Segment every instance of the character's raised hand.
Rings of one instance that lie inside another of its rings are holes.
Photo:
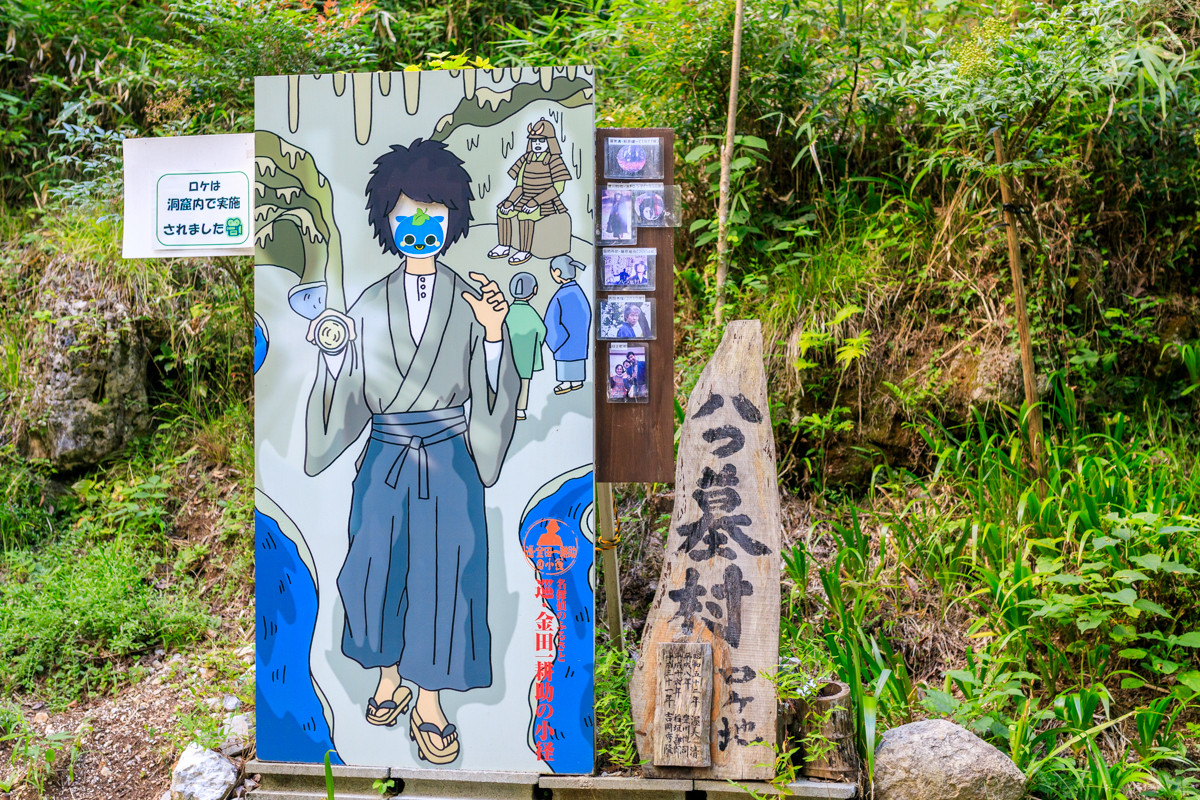
[[[480,298],[468,291],[462,293],[462,297],[470,304],[477,321],[485,328],[485,341],[500,341],[502,337],[502,327],[510,306],[497,283],[484,274],[470,271],[470,278],[482,284]]]

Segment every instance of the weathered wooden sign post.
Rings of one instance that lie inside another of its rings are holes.
[[[681,434],[676,472],[676,501],[661,580],[649,613],[641,653],[630,687],[638,749],[649,777],[684,777],[746,780],[772,778],[777,709],[774,687],[763,675],[774,673],[778,664],[780,514],[773,439],[763,363],[761,325],[756,321],[733,321],[692,392]],[[702,735],[705,748],[694,747]]]

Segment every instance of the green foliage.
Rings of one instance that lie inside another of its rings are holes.
[[[75,539],[61,542],[37,558],[11,554],[2,566],[9,577],[0,593],[5,608],[0,613],[0,653],[5,658],[0,680],[13,689],[31,690],[39,679],[48,679],[47,690],[63,700],[107,690],[119,679],[121,658],[151,649],[157,643],[175,647],[196,641],[212,622],[199,602],[182,591],[166,592],[156,589],[155,559],[148,557],[141,544],[122,539],[94,544]]]
[[[19,459],[10,447],[0,450],[0,552],[37,544],[52,534],[57,516],[53,499],[47,497],[46,488],[42,475],[29,464]]]
[[[1196,796],[1178,732],[1200,686],[1197,485],[1195,292],[1200,234],[1200,161],[1195,9],[1175,4],[1103,0],[1071,5],[772,0],[748,4],[732,179],[730,317],[762,318],[783,479],[825,516],[787,553],[781,649],[807,675],[837,675],[852,687],[859,744],[869,769],[880,733],[920,711],[952,717],[1005,749],[1030,776],[1035,797],[1121,797],[1153,771],[1160,797]],[[202,544],[172,545],[177,452],[251,475],[251,259],[121,262],[117,148],[122,137],[250,130],[254,75],[381,68],[596,63],[599,125],[671,125],[677,132],[676,172],[688,217],[677,238],[678,384],[685,395],[722,334],[710,325],[718,141],[723,141],[733,1],[615,0],[601,4],[462,0],[352,4],[195,0],[167,7],[112,0],[15,0],[0,64],[0,207],[0,290],[0,410],[9,413],[24,390],[31,294],[46,255],[89,261],[153,323],[157,443],[135,448],[130,467],[80,477],[68,498],[48,492],[39,467],[0,455],[0,682],[10,689],[46,688],[57,702],[116,682],[129,657],[158,644],[187,644],[209,625],[192,583],[227,546],[234,574],[249,575],[252,493],[201,486],[200,494],[223,510],[217,538]],[[1010,335],[1007,266],[997,223],[990,129],[1001,124],[1018,183],[1036,359],[1051,379],[1046,499],[1032,489],[1022,428],[1002,405],[955,407],[952,359]],[[597,645],[597,744],[603,766],[637,765],[627,690],[629,657]],[[966,616],[975,621],[933,678],[896,605],[912,585],[936,626]],[[872,412],[911,437],[870,456],[868,497],[827,490],[831,469],[880,430]],[[1117,725],[1132,749],[1112,758]],[[1185,319],[1176,336],[1162,332],[1167,316]],[[212,722],[198,717],[182,724],[204,735]],[[0,730],[16,730],[0,705]]]
[[[120,479],[79,481],[74,488],[80,508],[70,530],[32,550],[22,545],[4,550],[0,557],[0,647],[0,684],[14,690],[28,691],[42,685],[57,703],[110,689],[120,681],[126,658],[160,645],[181,646],[198,640],[213,623],[204,606],[191,592],[187,577],[170,572],[166,534],[171,516],[165,479],[159,473]]]
[[[639,762],[635,739],[628,685],[634,663],[629,654],[612,649],[606,638],[598,638],[596,644],[595,677],[595,744],[598,768],[613,767],[626,770],[636,766]]]
[[[41,197],[42,187],[63,175],[56,157],[63,149],[45,134],[65,123],[111,129],[128,123],[132,109],[145,94],[149,75],[141,39],[163,33],[166,13],[162,6],[124,0],[89,0],[79,3],[64,3],[57,0],[13,0],[6,4],[7,45],[0,55],[0,105],[5,121],[0,137],[0,207]]]
[[[74,779],[74,767],[82,751],[82,740],[92,729],[87,719],[73,732],[39,733],[33,726],[25,722],[18,709],[0,710],[0,719],[6,720],[0,726],[0,742],[7,742],[11,748],[10,759],[12,771],[6,779],[0,779],[0,791],[9,792],[21,785],[30,786],[36,797],[42,797],[49,784],[61,777],[65,777],[68,782]]]
[[[373,47],[368,3],[297,5],[281,0],[259,3],[242,0],[194,0],[175,6],[167,20],[177,27],[178,37],[155,44],[155,63],[164,75],[160,87],[182,93],[195,118],[191,125],[202,131],[252,130],[253,82],[254,76],[343,71],[369,71],[379,66],[378,56]]]
[[[1004,119],[1024,144],[1018,158],[1029,152],[1037,154],[1035,160],[1058,160],[1068,156],[1058,148],[1073,148],[1073,140],[1055,135],[1056,126],[1078,124],[1071,114],[1051,113],[1057,105],[1087,109],[1087,102],[1120,87],[1133,77],[1132,70],[1119,68],[1117,62],[1130,60],[1129,51],[1143,52],[1133,22],[1140,5],[1130,0],[1099,0],[1059,7],[1033,6],[1012,28],[996,16],[982,21],[965,40],[955,42],[955,33],[935,34],[912,49],[913,62],[884,76],[877,87],[881,97],[894,96],[920,103],[940,123],[939,141],[950,148],[991,147],[984,135]],[[969,151],[953,157],[967,168],[980,168],[986,160]]]

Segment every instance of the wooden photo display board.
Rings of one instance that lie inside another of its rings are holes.
[[[676,501],[660,582],[648,615],[639,659],[630,686],[637,745],[647,777],[687,777],[743,780],[773,778],[777,709],[774,688],[766,677],[777,669],[780,601],[780,510],[774,446],[763,365],[761,325],[756,321],[734,321],[728,325],[721,345],[701,375],[689,400],[681,434],[676,482]],[[673,753],[664,753],[660,738],[667,732],[655,723],[660,705],[675,714],[675,698],[660,690],[660,673],[672,674],[671,666],[661,664],[664,644],[701,643],[712,646],[709,764],[683,767]]]
[[[624,247],[653,248],[656,252],[656,288],[638,292],[655,301],[656,339],[636,343],[647,347],[648,362],[649,403],[610,403],[606,401],[607,380],[598,372],[595,384],[596,480],[603,482],[669,482],[674,474],[673,436],[674,432],[673,303],[673,257],[674,229],[669,227],[638,227],[636,244],[614,245]],[[666,128],[596,129],[596,199],[610,180],[604,179],[604,160],[608,138],[658,137],[663,161],[663,178],[654,182],[673,185],[673,130]],[[598,247],[595,262],[597,266],[596,285],[601,285],[599,271],[603,262],[603,248]],[[598,342],[598,359],[602,356],[609,343]],[[628,183],[628,177],[610,181]]]

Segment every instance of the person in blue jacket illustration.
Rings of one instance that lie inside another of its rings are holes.
[[[591,335],[591,311],[585,293],[575,280],[577,273],[587,267],[565,254],[551,260],[550,276],[560,286],[550,301],[545,314],[546,334],[545,341],[553,353],[558,383],[554,389],[555,394],[561,395],[582,388],[586,375],[586,366]]]

